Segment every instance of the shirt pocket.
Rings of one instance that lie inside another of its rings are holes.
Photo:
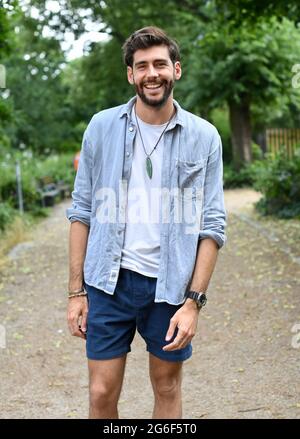
[[[205,168],[205,163],[206,163],[204,159],[200,160],[194,161],[189,161],[177,160],[176,164],[177,172],[177,180],[178,188],[182,190],[188,188],[192,188],[194,187],[199,188],[203,187],[204,182]],[[189,195],[190,191],[185,191],[187,198]]]
[[[176,240],[184,238],[186,241],[188,234],[193,234],[196,236],[200,229],[203,213],[203,200],[204,186],[206,167],[206,160],[204,159],[194,161],[190,161],[176,160],[176,164],[174,167],[174,173],[172,181],[172,193],[170,209],[171,215],[171,220],[174,224],[171,226],[175,229],[173,235]]]

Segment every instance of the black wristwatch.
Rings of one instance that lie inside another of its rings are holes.
[[[190,298],[194,300],[196,302],[198,309],[201,309],[205,305],[207,301],[207,297],[205,293],[203,292],[197,292],[193,291],[189,290],[191,291],[187,291],[185,295],[186,298]]]

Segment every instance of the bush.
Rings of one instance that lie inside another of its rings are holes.
[[[251,146],[252,152],[252,156],[253,162],[257,161],[258,160],[262,160],[264,155],[262,150],[261,146],[257,144],[254,142],[252,142]]]
[[[63,181],[71,187],[73,186],[75,177],[75,171],[73,165],[74,152],[66,154],[51,156],[42,161],[37,161],[36,166],[35,175],[37,179],[47,176],[52,178],[55,183],[58,183],[59,181]]]
[[[12,223],[12,222],[15,217],[17,213],[17,211],[11,207],[9,203],[7,202],[3,202],[5,203],[0,203],[0,230],[3,231],[8,224]]]
[[[223,173],[224,184],[224,188],[229,189],[227,188],[247,187],[252,186],[254,181],[252,165],[245,165],[238,171],[235,170],[232,165],[228,165],[224,164]]]
[[[0,163],[0,202],[5,203],[2,207],[2,215],[5,219],[5,209],[11,208],[18,209],[18,202],[16,176],[15,161],[19,160],[21,167],[22,193],[23,195],[24,210],[35,216],[45,215],[41,205],[41,200],[38,188],[43,177],[51,177],[55,183],[63,181],[72,188],[75,176],[75,171],[73,167],[73,160],[74,154],[66,154],[58,156],[52,156],[48,158],[35,158],[29,153],[25,154],[19,153],[2,155]]]
[[[26,160],[20,161],[21,167],[22,190],[24,207],[28,211],[33,211],[40,201],[40,198],[37,189],[37,184],[35,176],[35,168],[34,164],[27,165]],[[10,204],[10,206],[16,209],[18,208],[18,203],[17,188],[16,177],[15,162],[12,161],[1,163],[0,197],[0,200]]]
[[[234,169],[233,163],[228,164],[224,159],[224,187],[229,188],[246,187],[253,186],[257,170],[257,167],[263,159],[263,152],[260,146],[253,142],[252,142],[251,146],[252,152],[252,156],[253,162],[248,164],[244,164],[239,171]]]
[[[263,194],[263,198],[256,205],[257,209],[264,215],[273,214],[281,218],[285,218],[300,217],[300,152],[298,149],[292,159],[287,158],[286,154],[282,151],[274,158],[269,155],[264,161],[256,165],[254,187]]]

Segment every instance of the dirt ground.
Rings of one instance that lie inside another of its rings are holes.
[[[193,338],[193,356],[184,365],[183,396],[184,418],[300,418],[300,306],[299,245],[294,245],[277,224],[260,221],[253,212],[252,204],[260,196],[251,190],[226,191],[226,203],[228,214],[227,243],[220,252],[216,269],[209,287],[207,305],[200,313],[197,335]],[[88,413],[88,380],[84,340],[69,336],[66,320],[66,293],[68,274],[68,234],[69,224],[65,216],[65,208],[71,204],[69,200],[55,207],[50,217],[37,226],[31,241],[16,247],[11,253],[11,263],[0,279],[0,382],[1,389],[0,418],[86,418]],[[148,358],[143,339],[137,333],[127,361],[124,384],[119,404],[120,418],[151,418],[153,403],[152,389],[148,376]],[[299,223],[294,222],[294,236],[299,236]]]

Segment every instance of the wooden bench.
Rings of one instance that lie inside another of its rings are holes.
[[[56,184],[58,191],[59,189],[61,199],[64,199],[71,196],[71,192],[69,184],[66,183],[62,180],[61,180],[56,183]]]
[[[56,184],[51,177],[47,176],[46,176],[39,179],[39,186],[37,190],[40,196],[42,205],[44,207],[49,207],[54,205],[56,201],[60,199],[61,198],[61,194],[60,190],[57,186]]]

